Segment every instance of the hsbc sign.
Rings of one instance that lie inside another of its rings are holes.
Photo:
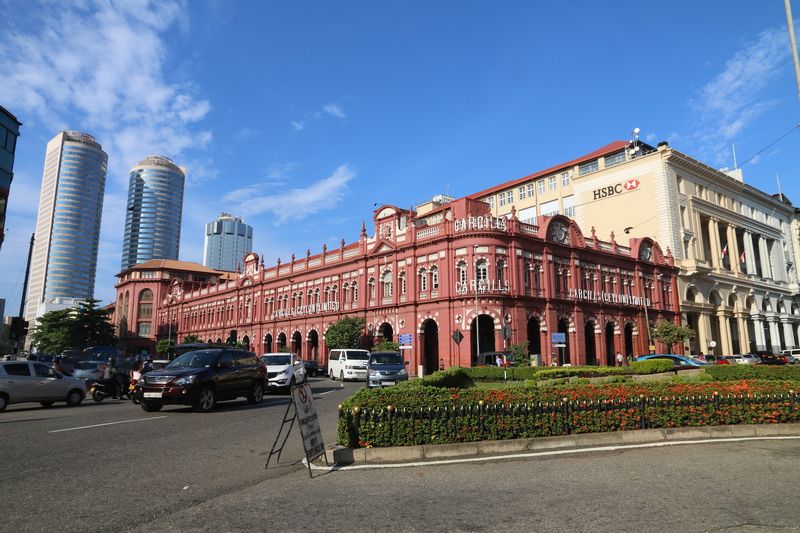
[[[593,190],[593,200],[596,200],[624,193],[625,192],[629,192],[638,188],[641,183],[638,179],[634,178],[612,185],[611,185]]]

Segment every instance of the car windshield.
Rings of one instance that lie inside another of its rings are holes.
[[[99,366],[99,362],[82,361],[81,362],[77,362],[74,366],[75,369],[84,370],[89,370],[97,368]]]
[[[219,352],[218,350],[200,350],[198,351],[188,352],[180,356],[168,364],[164,369],[204,368],[208,368],[216,359]]]
[[[287,355],[268,355],[263,358],[267,365],[291,365],[291,356]]]
[[[368,360],[370,354],[366,352],[361,352],[351,351],[347,353],[347,358],[350,360]]]
[[[401,356],[398,354],[372,354],[370,361],[371,364],[382,365],[401,365],[403,364]]]

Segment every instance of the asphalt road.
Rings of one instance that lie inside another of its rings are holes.
[[[290,399],[288,394],[267,395],[260,405],[249,405],[245,399],[221,403],[209,414],[200,414],[180,406],[167,406],[158,413],[147,413],[130,401],[108,400],[98,403],[88,400],[75,409],[60,403],[46,410],[37,404],[10,405],[0,416],[0,499],[4,511],[0,520],[0,531],[104,531],[130,528],[224,494],[250,490],[261,483],[274,484],[276,479],[295,472],[308,476],[300,461],[305,455],[296,425],[277,466],[264,469],[268,452],[273,443]],[[311,383],[326,444],[335,442],[337,405],[362,384],[333,382],[325,378],[311,378]]]
[[[227,402],[205,416],[177,406],[150,414],[127,402],[88,403],[80,408],[11,406],[0,417],[0,498],[3,504],[0,531],[323,531],[719,531],[797,531],[800,527],[798,484],[800,477],[800,440],[762,440],[604,451],[501,461],[416,467],[316,472],[313,480],[298,461],[303,455],[298,434],[291,435],[280,466],[264,470],[264,462],[283,415],[289,396],[268,396],[261,406],[249,406],[245,401]],[[321,378],[312,382],[326,443],[335,441],[336,406],[360,384],[341,385]],[[114,425],[72,429],[106,422]]]

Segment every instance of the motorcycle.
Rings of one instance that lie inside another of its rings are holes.
[[[131,379],[129,385],[127,394],[130,399],[133,403],[137,405],[140,403],[137,399],[134,393],[135,386],[137,382],[137,380],[135,379]]]
[[[132,388],[127,387],[123,389],[124,393],[119,393],[117,387],[117,384],[111,380],[99,380],[92,382],[87,391],[87,396],[91,396],[95,402],[102,402],[106,397],[113,396],[120,394],[120,399],[124,399],[129,397],[133,397]]]

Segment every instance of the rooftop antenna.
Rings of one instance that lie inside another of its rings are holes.
[[[632,158],[636,157],[641,148],[639,145],[639,140],[640,128],[636,127],[631,131],[632,135],[631,146],[628,151],[629,156]]]
[[[780,181],[778,173],[776,173],[776,179],[780,197],[781,201],[785,200],[783,195]]]
[[[735,144],[732,143],[733,164],[733,170],[736,170],[738,167],[736,152],[735,148]]]

